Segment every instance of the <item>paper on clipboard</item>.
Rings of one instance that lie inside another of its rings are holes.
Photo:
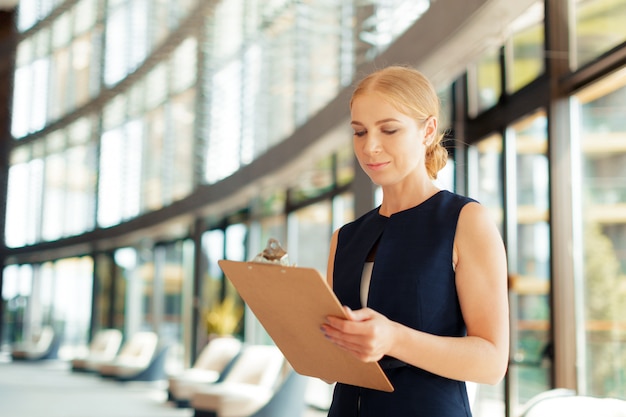
[[[291,365],[295,371],[303,375],[389,392],[393,391],[393,387],[382,370],[379,364],[375,362],[366,363],[358,360],[326,339],[319,328],[328,315],[346,317],[341,304],[319,272],[312,268],[297,267],[251,262],[220,260],[219,265]]]

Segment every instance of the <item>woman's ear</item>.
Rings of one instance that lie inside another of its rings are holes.
[[[428,146],[432,145],[437,135],[437,120],[434,116],[430,116],[424,123],[424,145]]]

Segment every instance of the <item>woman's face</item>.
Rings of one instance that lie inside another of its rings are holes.
[[[399,184],[408,179],[428,175],[425,166],[425,157],[426,143],[434,138],[436,130],[436,119],[430,117],[425,123],[421,123],[396,109],[380,94],[367,92],[356,96],[353,101],[351,111],[352,120],[351,125],[354,131],[353,142],[354,150],[361,167],[374,183],[383,187]]]

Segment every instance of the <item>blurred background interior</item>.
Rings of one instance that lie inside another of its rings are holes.
[[[273,343],[217,266],[219,259],[250,260],[274,236],[287,248],[291,262],[325,271],[329,239],[334,229],[379,204],[381,194],[360,171],[352,153],[348,103],[353,83],[368,71],[390,64],[411,64],[428,75],[440,93],[449,162],[438,180],[440,186],[477,199],[489,207],[507,245],[512,329],[509,373],[500,385],[473,387],[473,410],[477,417],[519,416],[534,397],[561,387],[582,396],[626,399],[626,13],[626,0],[85,0],[1,0],[0,9],[0,348],[6,363],[45,357],[66,363],[88,352],[102,330],[117,329],[126,343],[142,332],[158,336],[149,356],[163,361],[158,380],[190,369],[211,339],[230,336],[251,346]],[[324,411],[331,386],[307,388],[306,406]],[[28,349],[48,336],[50,343],[29,354]]]

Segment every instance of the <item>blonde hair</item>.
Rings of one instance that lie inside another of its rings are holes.
[[[432,84],[422,73],[410,67],[398,66],[390,66],[383,69],[373,72],[360,81],[353,92],[349,108],[357,96],[370,92],[375,92],[381,95],[400,112],[409,116],[422,123],[431,117],[439,118],[440,101]],[[430,178],[436,179],[438,172],[447,164],[448,152],[442,145],[443,133],[436,132],[434,140],[427,145],[425,156],[425,165]]]

